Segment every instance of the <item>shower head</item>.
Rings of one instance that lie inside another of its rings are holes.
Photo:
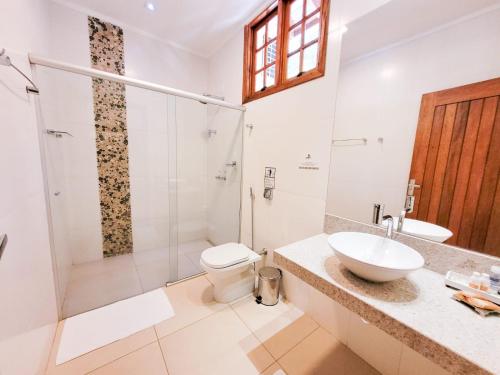
[[[0,51],[0,65],[9,66],[13,65],[12,64],[9,56],[6,55],[6,51],[5,48],[2,48]]]

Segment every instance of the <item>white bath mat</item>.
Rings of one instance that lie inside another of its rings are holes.
[[[111,304],[107,306],[71,317],[65,321],[56,360],[57,365],[66,362],[82,355],[152,326],[175,315],[172,307],[163,289],[157,289],[141,295]]]

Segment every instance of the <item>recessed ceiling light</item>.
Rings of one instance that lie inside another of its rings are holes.
[[[395,73],[395,69],[391,67],[386,67],[380,72],[380,76],[385,79],[389,79],[393,77]]]
[[[145,6],[146,9],[150,11],[155,11],[156,9],[156,8],[155,4],[151,1],[147,1],[144,6]]]

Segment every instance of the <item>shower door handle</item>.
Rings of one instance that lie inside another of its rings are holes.
[[[54,135],[59,138],[63,136],[61,135],[67,135],[72,137],[74,136],[70,133],[66,131],[61,131],[52,129],[48,129],[47,128],[46,133],[50,135]]]

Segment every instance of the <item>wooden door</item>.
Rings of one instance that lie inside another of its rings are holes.
[[[410,175],[420,187],[414,190],[415,202],[413,211],[408,217],[438,224],[451,230],[455,234],[446,243],[494,255],[500,256],[500,182],[499,178],[500,156],[500,78],[490,80],[423,95],[422,98]]]

